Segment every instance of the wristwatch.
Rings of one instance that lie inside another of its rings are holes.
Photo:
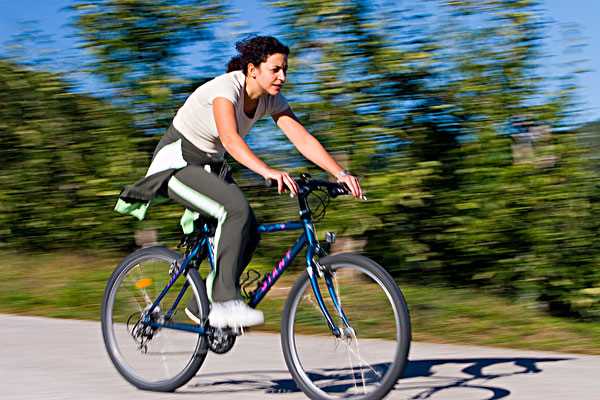
[[[348,170],[344,169],[338,173],[336,177],[336,179],[339,179],[345,176],[353,175]]]

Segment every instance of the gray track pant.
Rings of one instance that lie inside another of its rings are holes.
[[[257,223],[253,212],[244,195],[237,185],[225,181],[214,174],[206,171],[201,166],[189,165],[174,174],[168,182],[168,194],[170,198],[191,210],[216,218],[218,222],[214,240],[214,249],[216,264],[215,269],[209,276],[207,280],[207,287],[209,298],[212,302],[220,302],[242,298],[240,291],[239,280],[242,272],[249,262],[258,243]]]

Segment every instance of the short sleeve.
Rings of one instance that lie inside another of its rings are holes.
[[[284,111],[290,107],[285,97],[280,94],[274,96],[270,96],[269,107],[266,114],[273,115],[278,114]]]
[[[230,101],[235,105],[238,103],[241,91],[239,82],[233,74],[225,74],[219,79],[214,81],[214,83],[211,87],[207,88],[209,92],[208,100],[211,106],[215,98],[221,97],[226,99]]]

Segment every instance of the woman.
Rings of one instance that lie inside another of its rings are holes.
[[[257,224],[253,213],[241,190],[233,183],[224,162],[225,151],[241,164],[267,179],[276,180],[279,193],[287,189],[296,195],[298,191],[297,184],[287,172],[270,167],[253,153],[243,139],[257,119],[269,114],[281,130],[304,156],[348,186],[355,197],[362,197],[362,192],[357,178],[341,167],[312,135],[302,126],[280,92],[286,80],[288,48],[271,36],[256,36],[236,43],[238,54],[228,63],[228,72],[198,87],[178,111],[171,126],[158,144],[146,177],[122,192],[115,210],[143,218],[150,201],[166,196],[185,206],[187,217],[207,214],[218,220],[214,241],[216,266],[207,279],[207,290],[212,304],[209,319],[211,325],[219,328],[257,325],[263,322],[263,313],[245,305],[240,294],[239,277],[249,262],[258,243]],[[191,319],[200,322],[192,310],[186,310]],[[190,220],[183,218],[184,231]]]

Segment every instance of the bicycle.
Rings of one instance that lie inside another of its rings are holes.
[[[338,183],[312,179],[304,173],[298,181],[299,221],[265,224],[258,226],[259,234],[299,229],[303,232],[270,273],[242,284],[249,306],[256,307],[302,249],[306,247],[306,268],[289,292],[281,320],[281,340],[285,362],[297,386],[311,399],[332,399],[340,397],[366,400],[381,399],[392,390],[406,366],[411,338],[410,320],[405,300],[399,288],[386,270],[374,261],[360,255],[349,253],[326,255],[335,236],[328,232],[326,242],[320,243],[317,238],[308,199],[313,194],[320,199],[324,212],[330,198],[349,194],[348,188]],[[195,234],[184,236],[181,245],[186,249],[184,254],[159,246],[139,249],[125,258],[113,273],[106,286],[101,313],[101,321],[104,343],[112,363],[124,378],[139,389],[157,391],[174,391],[195,376],[210,351],[221,354],[230,350],[241,333],[239,329],[218,329],[210,326],[207,318],[210,306],[204,281],[199,275],[199,266],[206,258],[213,269],[212,251],[215,223],[204,219]],[[202,324],[196,324],[187,319],[184,310],[191,300],[196,303]]]

